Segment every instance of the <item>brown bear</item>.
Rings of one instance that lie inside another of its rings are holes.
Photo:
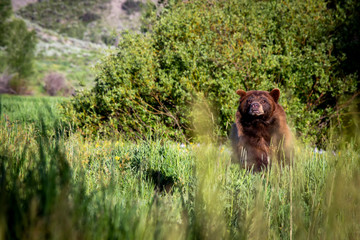
[[[255,171],[260,171],[266,168],[274,161],[278,160],[284,163],[289,163],[292,151],[292,138],[291,133],[286,121],[286,115],[283,108],[278,103],[280,93],[280,89],[275,89],[270,92],[266,91],[250,91],[246,92],[242,90],[235,91],[240,97],[240,103],[236,115],[236,120],[232,127],[230,134],[230,138],[233,150],[233,161],[239,163],[246,168]]]

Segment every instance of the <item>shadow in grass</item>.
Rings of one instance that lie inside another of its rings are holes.
[[[56,122],[53,129],[48,129],[41,117],[40,118],[39,128],[36,132],[31,143],[26,142],[21,146],[17,144],[18,151],[13,151],[14,143],[1,145],[0,152],[0,226],[0,239],[49,239],[57,237],[60,239],[69,239],[81,237],[81,233],[76,231],[74,226],[78,226],[82,221],[82,214],[84,210],[74,206],[87,206],[86,202],[89,200],[84,193],[85,188],[80,176],[76,186],[72,181],[72,172],[66,157],[65,151],[61,141],[63,136],[59,126]],[[53,136],[49,137],[49,132],[54,132]],[[0,117],[2,112],[0,107]]]
[[[146,172],[147,178],[155,184],[155,191],[162,192],[166,191],[164,192],[170,193],[175,183],[175,177],[171,176],[167,176],[162,172],[158,170],[148,169]]]

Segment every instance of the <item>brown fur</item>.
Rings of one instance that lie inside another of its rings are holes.
[[[292,138],[291,133],[286,121],[286,116],[284,110],[278,103],[280,95],[279,89],[275,89],[270,92],[264,91],[250,91],[246,92],[242,90],[235,91],[240,97],[240,101],[238,109],[236,113],[236,120],[232,127],[230,135],[230,139],[232,143],[233,151],[233,161],[239,163],[248,169],[252,169],[257,172],[267,167],[277,159],[283,163],[289,163],[292,150]]]

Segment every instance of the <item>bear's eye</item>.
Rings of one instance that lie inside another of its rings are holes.
[[[267,102],[265,100],[261,100],[260,103],[263,104]]]

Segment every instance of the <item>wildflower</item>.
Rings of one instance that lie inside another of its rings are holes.
[[[120,159],[120,157],[119,156],[115,156],[115,160],[119,161]]]
[[[323,154],[324,151],[321,149],[319,151],[319,149],[315,147],[314,152],[316,153]]]
[[[224,151],[224,147],[222,146],[220,149],[220,153],[222,153]]]

